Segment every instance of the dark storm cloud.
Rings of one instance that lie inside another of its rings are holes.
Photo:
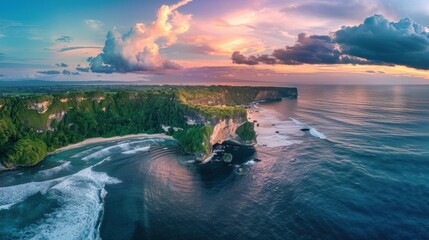
[[[342,49],[343,53],[350,55],[375,61],[407,66],[418,69],[429,69],[429,34],[422,25],[416,23],[412,20],[408,18],[403,19],[398,22],[390,22],[381,15],[376,15],[366,19],[363,23],[358,26],[350,27],[344,27],[335,33],[336,40]]]
[[[279,49],[274,50],[270,55],[246,56],[237,51],[232,54],[232,62],[238,64],[255,65],[260,63],[269,64],[285,64],[289,65],[304,64],[354,64],[401,65],[418,69],[429,69],[429,34],[423,26],[414,22],[410,18],[403,19],[398,22],[390,22],[380,15],[375,15],[366,19],[361,25],[352,27],[345,27],[335,32],[331,36],[317,35],[312,35],[308,36],[304,33],[298,34],[298,39],[295,45]]]
[[[67,67],[70,65],[63,63],[56,63],[55,65],[58,67]]]
[[[255,65],[260,63],[269,64],[285,64],[289,65],[308,64],[338,64],[342,63],[359,64],[371,64],[371,62],[342,54],[334,40],[329,36],[312,35],[308,36],[304,33],[298,34],[298,40],[294,46],[286,46],[286,48],[274,50],[272,54],[268,55],[249,56],[247,57],[237,51],[233,53],[232,57],[233,63],[240,64]]]
[[[274,57],[267,54],[266,54],[255,56],[252,55],[247,57],[242,54],[238,51],[235,51],[232,55],[232,57],[233,63],[240,64],[252,65],[256,65],[260,63],[270,64],[274,64],[278,63],[278,60]]]
[[[39,71],[37,72],[41,74],[52,75],[56,75],[60,74],[60,71],[52,70],[48,70],[46,71]]]
[[[68,43],[72,41],[73,40],[72,37],[68,36],[62,36],[56,39],[57,42],[64,42]]]
[[[275,50],[272,55],[282,63],[291,65],[298,64],[306,63],[311,64],[318,64],[325,63],[332,64],[339,63],[340,61],[341,52],[337,49],[335,44],[332,39],[328,36],[323,36],[315,35],[307,36],[302,32],[298,37],[297,43],[293,46]]]
[[[254,65],[259,64],[257,57],[252,55],[247,57],[242,54],[238,51],[235,51],[232,55],[232,59],[233,63],[239,64]]]

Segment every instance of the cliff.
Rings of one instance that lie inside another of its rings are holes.
[[[25,97],[13,97],[1,99],[0,118],[0,161],[7,167],[34,165],[43,159],[47,152],[69,144],[79,142],[91,137],[107,137],[139,133],[166,133],[174,136],[186,152],[202,157],[206,156],[211,153],[213,144],[221,143],[227,140],[232,140],[238,143],[250,145],[255,137],[252,123],[247,122],[247,114],[243,106],[255,101],[274,101],[283,98],[297,98],[297,88],[210,86],[212,87],[167,87],[163,89],[139,91],[120,91],[111,95],[101,91],[89,92],[74,92],[51,95],[44,95]]]
[[[187,88],[177,90],[178,100],[189,108],[186,112],[186,123],[194,125],[202,125],[209,126],[212,130],[209,139],[209,143],[202,142],[200,147],[196,147],[193,149],[204,149],[201,151],[188,151],[188,153],[194,153],[200,161],[211,153],[213,144],[220,144],[226,141],[232,141],[241,145],[251,145],[255,142],[256,135],[253,128],[253,124],[247,121],[247,114],[243,106],[256,101],[278,101],[284,98],[295,98],[298,96],[296,88],[253,87],[235,87],[213,86],[209,87]],[[199,145],[199,142],[194,143]]]

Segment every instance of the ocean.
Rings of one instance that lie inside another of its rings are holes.
[[[38,166],[0,173],[0,239],[241,239],[429,239],[429,86],[394,86],[298,85],[299,99],[285,99],[280,102],[255,104],[249,111],[251,119],[257,122],[258,142],[254,155],[235,154],[233,163],[229,165],[214,160],[204,165],[196,164],[190,156],[183,154],[175,141],[155,138],[136,138],[88,145],[51,155]]]

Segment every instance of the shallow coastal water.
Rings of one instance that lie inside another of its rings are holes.
[[[0,173],[0,239],[153,239],[429,239],[429,215],[429,98],[429,86],[299,86],[299,99],[256,105],[250,118],[258,122],[259,143],[255,150],[260,163],[249,159],[240,164],[200,166],[180,151],[173,140],[153,138],[137,138],[89,145],[52,155],[36,167]],[[316,131],[301,132],[301,126],[289,118],[295,119]]]

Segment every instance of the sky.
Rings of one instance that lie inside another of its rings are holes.
[[[429,5],[423,0],[238,0],[231,1],[189,0],[149,1],[145,0],[63,0],[59,1],[41,0],[4,0],[0,9],[0,80],[53,80],[57,81],[76,80],[80,81],[95,80],[134,81],[150,84],[219,84],[242,85],[282,85],[306,83],[379,84],[429,84]]]

